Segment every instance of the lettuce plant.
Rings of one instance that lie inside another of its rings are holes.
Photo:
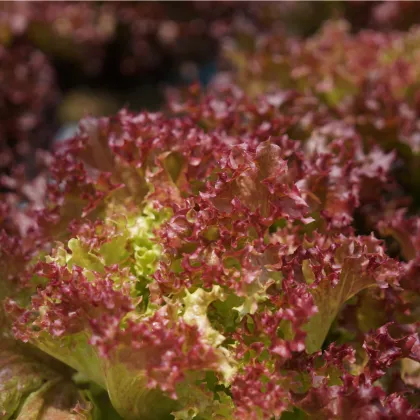
[[[0,81],[1,85],[0,94],[0,169],[1,173],[8,171],[11,166],[17,162],[26,164],[28,173],[34,170],[33,155],[36,148],[46,148],[54,131],[55,121],[55,114],[54,110],[58,101],[58,92],[55,73],[46,56],[25,42],[21,42],[14,45],[7,45],[7,41],[0,38]]]
[[[186,2],[181,10],[170,3],[158,2],[142,2],[86,3],[72,2],[50,3],[23,1],[18,4],[13,3],[5,4],[0,12],[0,24],[2,28],[1,41],[9,42],[24,39],[50,57],[57,69],[61,82],[67,85],[78,78],[84,83],[92,83],[89,77],[102,76],[107,78],[108,83],[116,83],[113,78],[117,77],[120,84],[124,86],[127,81],[121,77],[145,75],[152,71],[164,72],[169,62],[174,66],[181,66],[192,62],[213,60],[218,47],[219,37],[228,31],[229,23],[236,13],[241,13],[245,8],[244,2],[227,2],[211,4],[202,2]]]
[[[253,32],[252,27],[240,31],[236,39],[226,50],[226,55],[234,67],[234,78],[251,96],[278,89],[295,91],[306,96],[313,96],[331,117],[350,124],[362,137],[365,149],[376,145],[385,151],[396,150],[399,162],[394,165],[396,177],[413,198],[417,205],[420,198],[418,194],[419,170],[419,140],[418,113],[419,109],[418,84],[419,67],[417,62],[419,29],[416,25],[406,32],[391,31],[383,33],[365,29],[353,35],[347,21],[327,21],[316,34],[306,39],[287,37],[277,31],[262,34]]]
[[[123,110],[114,117],[82,120],[77,135],[50,157],[48,170],[30,183],[17,183],[16,192],[3,197],[0,216],[2,227],[0,263],[4,349],[0,356],[5,375],[0,375],[0,407],[5,418],[53,418],[49,410],[58,408],[63,418],[105,418],[111,411],[103,392],[107,392],[116,419],[167,419],[378,418],[419,418],[418,399],[420,348],[418,333],[418,255],[420,233],[418,219],[408,213],[401,198],[404,190],[393,178],[391,169],[397,155],[375,145],[368,150],[352,122],[338,120],[311,95],[280,91],[251,98],[235,87],[202,96],[195,88],[184,100],[174,99],[168,112],[132,114]],[[399,246],[393,258],[384,238]],[[36,363],[49,365],[42,371]],[[67,401],[60,406],[53,401]]]

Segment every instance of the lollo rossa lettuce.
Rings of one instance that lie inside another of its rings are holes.
[[[407,187],[398,176],[398,165],[405,156],[382,143],[382,130],[373,131],[367,136],[350,103],[347,118],[338,104],[342,97],[319,95],[316,89],[291,89],[287,86],[248,92],[232,84],[215,86],[205,95],[194,85],[185,98],[172,98],[168,112],[132,114],[125,109],[113,117],[82,119],[77,135],[46,159],[46,171],[30,182],[15,182],[15,192],[3,194],[0,210],[1,233],[0,250],[2,343],[0,349],[0,410],[3,418],[31,419],[78,418],[171,419],[418,419],[420,348],[419,329],[420,222],[406,198]],[[348,95],[362,95],[360,86]],[[397,126],[397,133],[414,128]],[[315,73],[305,81],[312,83]],[[375,116],[382,110],[374,106]]]

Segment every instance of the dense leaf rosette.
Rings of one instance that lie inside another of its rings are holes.
[[[250,25],[240,31],[234,43],[227,44],[226,55],[235,68],[232,79],[252,96],[275,89],[291,89],[307,96],[312,95],[330,111],[332,117],[348,122],[363,139],[365,149],[377,144],[385,151],[395,150],[400,158],[393,165],[398,179],[411,194],[418,204],[419,160],[419,97],[417,92],[419,83],[418,48],[419,26],[413,26],[406,32],[391,31],[383,33],[365,29],[353,35],[347,21],[326,21],[316,34],[306,39],[285,36],[280,30],[262,34]],[[399,6],[386,2],[381,9],[396,12],[389,14],[397,19]],[[417,7],[408,2],[406,7]]]
[[[1,212],[1,295],[5,315],[4,332],[57,359],[80,376],[72,385],[80,393],[82,382],[107,391],[112,405],[124,419],[210,419],[219,418],[268,419],[291,415],[308,415],[317,418],[355,418],[369,414],[370,418],[420,417],[408,392],[415,393],[418,383],[415,363],[419,363],[418,312],[418,222],[403,211],[398,183],[390,183],[395,154],[377,147],[364,148],[362,137],[351,123],[338,120],[313,97],[291,92],[271,93],[252,100],[237,88],[202,96],[193,91],[186,101],[173,101],[170,115],[121,111],[116,117],[82,120],[77,136],[59,149],[49,161],[50,169],[31,184],[44,186],[36,197],[28,193],[28,186],[19,184],[16,193],[5,196]],[[392,258],[380,235],[401,244],[401,258]],[[384,316],[371,316],[373,306]],[[295,134],[302,142],[290,139]]]

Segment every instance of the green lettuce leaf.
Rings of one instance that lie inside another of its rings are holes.
[[[384,250],[379,246],[379,242],[372,237],[361,237],[354,241],[344,241],[334,253],[335,263],[339,270],[338,282],[334,284],[326,274],[316,286],[310,289],[318,309],[318,313],[311,317],[305,328],[307,333],[306,340],[306,349],[310,353],[320,350],[323,343],[333,322],[344,303],[364,289],[376,286],[386,287],[387,284],[398,278],[398,264],[385,256]],[[305,269],[303,272],[308,283],[312,283],[314,278],[309,265],[304,264]]]
[[[1,418],[7,419],[14,418],[21,420],[85,420],[94,419],[94,408],[85,392],[78,389],[75,384],[60,372],[56,371],[44,362],[33,356],[31,350],[10,340],[4,339],[0,345],[0,408]]]

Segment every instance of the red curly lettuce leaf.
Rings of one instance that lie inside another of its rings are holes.
[[[378,375],[371,376],[372,371],[366,366],[365,372],[357,376],[350,375],[346,367],[355,362],[355,355],[353,350],[347,346],[339,346],[332,345],[322,353],[314,354],[310,359],[305,361],[305,366],[310,373],[311,378],[308,391],[301,393],[293,393],[294,403],[313,418],[349,419],[354,418],[397,418],[401,416],[405,418],[416,419],[420,417],[420,412],[412,408],[407,400],[402,395],[397,393],[388,395],[381,387],[373,383]],[[395,350],[390,348],[386,354],[370,351],[368,365],[375,364],[388,365],[402,357],[405,352],[400,350],[406,346],[407,340],[402,347],[398,343]],[[380,331],[375,337],[384,337]],[[412,348],[411,339],[407,347]]]
[[[386,287],[390,284],[396,284],[401,274],[401,269],[397,262],[387,257],[379,241],[372,237],[360,237],[353,240],[342,238],[332,242],[328,249],[328,243],[318,244],[307,244],[309,259],[302,261],[305,279],[310,283],[314,282],[314,287],[310,289],[319,312],[310,320],[307,326],[307,334],[306,344],[307,350],[311,352],[319,350],[333,321],[344,303],[364,289],[374,286]],[[322,259],[328,263],[324,267],[321,263]],[[311,258],[311,254],[316,256]]]

